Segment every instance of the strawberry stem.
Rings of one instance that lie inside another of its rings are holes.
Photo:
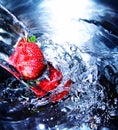
[[[36,42],[36,37],[37,36],[33,35],[29,38],[28,37],[28,42]]]

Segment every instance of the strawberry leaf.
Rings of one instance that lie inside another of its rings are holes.
[[[36,36],[35,35],[31,36],[29,39],[28,37],[28,42],[36,42]]]

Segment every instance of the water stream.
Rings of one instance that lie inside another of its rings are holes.
[[[58,130],[89,130],[93,129],[96,130],[117,130],[118,112],[118,79],[117,81],[118,73],[118,46],[117,48],[118,40],[118,31],[117,22],[118,20],[117,11],[108,6],[103,5],[94,1],[88,0],[83,0],[83,2],[79,2],[76,0],[65,1],[59,0],[49,0],[35,1],[30,0],[26,1],[23,0],[19,2],[7,0],[5,1],[2,0],[0,7],[0,62],[7,59],[13,52],[13,49],[18,40],[25,35],[36,35],[46,60],[51,62],[55,66],[59,66],[64,76],[63,82],[69,78],[73,80],[70,93],[65,98],[59,102],[54,104],[48,102],[45,98],[39,99],[36,98],[29,88],[6,71],[0,68],[0,129],[3,130]]]

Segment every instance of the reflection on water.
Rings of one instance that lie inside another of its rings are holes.
[[[2,130],[15,130],[19,129],[37,130],[60,129],[87,130],[94,129],[109,130],[115,129],[115,125],[117,125],[118,111],[118,84],[117,80],[118,72],[117,64],[118,56],[117,52],[118,50],[117,46],[118,40],[118,33],[117,20],[118,22],[117,10],[115,10],[109,6],[106,6],[91,0],[84,0],[80,2],[77,0],[49,0],[27,0],[29,1],[21,0],[22,1],[1,0],[1,4],[12,12],[4,11],[4,7],[0,10],[0,41],[2,49],[0,51],[1,59],[5,59],[12,53],[12,49],[17,40],[24,35],[30,35],[35,34],[42,44],[42,47],[46,60],[53,62],[54,66],[58,65],[66,78],[70,77],[74,82],[70,94],[63,100],[56,104],[52,104],[42,105],[42,101],[35,99],[33,94],[22,84],[18,82],[15,78],[10,75],[4,80],[0,81],[0,116],[1,120],[0,125]],[[8,54],[4,48],[8,48],[9,52]],[[0,72],[3,72],[2,68]]]

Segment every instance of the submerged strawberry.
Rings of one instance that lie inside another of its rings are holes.
[[[52,94],[50,99],[52,103],[53,102],[54,103],[64,98],[70,91],[70,87],[72,83],[72,80],[69,79],[64,85],[62,88],[62,91],[61,92],[57,92],[54,94]]]
[[[12,65],[20,74],[25,80],[32,80],[30,81],[28,81],[30,86],[31,86],[30,88],[35,94],[38,98],[47,95],[47,93],[50,93],[49,102],[56,102],[60,100],[66,96],[69,93],[71,84],[73,82],[69,79],[67,80],[63,86],[61,91],[60,92],[56,91],[57,92],[53,93],[52,90],[57,88],[60,85],[63,78],[63,76],[61,71],[59,68],[57,69],[50,63],[48,61],[47,65],[47,69],[49,73],[49,77],[42,80],[37,81],[39,79],[35,79],[37,78],[41,76],[44,71],[46,67],[44,60],[44,57],[42,52],[38,45],[34,42],[33,36],[32,39],[27,39],[29,40],[28,42],[26,38],[21,39],[18,43],[13,54],[10,57],[8,61],[10,65]],[[33,87],[31,84],[32,81],[34,84],[34,79],[36,82],[36,83]]]
[[[24,79],[29,80],[35,79],[36,78],[42,74],[45,68],[44,58],[43,54],[41,50],[37,44],[33,42],[28,42],[26,38],[24,38],[20,40],[17,45],[14,52],[10,57],[8,61],[9,63],[10,64],[16,68],[24,78]]]
[[[59,83],[62,81],[63,77],[61,70],[59,69],[54,68],[50,62],[48,62],[48,67],[50,76],[49,74],[49,76],[50,80],[54,82],[55,81]]]
[[[54,89],[59,85],[62,80],[62,72],[60,70],[56,69],[51,65],[53,64],[48,63],[49,77],[49,79],[44,78],[43,80],[39,81],[37,81],[37,87],[31,87],[32,91],[38,96],[36,97],[40,97],[45,95],[49,92]]]
[[[52,92],[50,91],[56,88],[60,85],[63,78],[62,72],[60,70],[53,67],[52,64],[48,63],[49,75],[49,79],[46,79],[46,78],[41,81],[37,82],[37,86],[33,87],[31,87],[31,90],[35,93],[37,97],[41,97],[46,95],[47,93]],[[61,92],[57,92],[53,94],[51,94],[51,96],[49,100],[51,101],[49,102],[56,102],[62,99],[63,98],[69,93],[70,89],[70,88],[72,81],[69,79],[64,85],[62,88],[62,91]]]

